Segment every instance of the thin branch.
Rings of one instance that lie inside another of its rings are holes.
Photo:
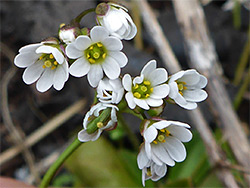
[[[154,42],[156,48],[162,60],[167,68],[169,72],[174,73],[180,70],[181,68],[172,50],[166,37],[165,37],[161,27],[158,22],[156,17],[146,0],[137,1],[140,8],[142,19],[145,25],[146,30],[149,32],[151,38]],[[215,165],[222,159],[223,153],[217,144],[214,138],[211,130],[204,118],[199,109],[195,109],[197,110],[189,111],[188,113],[193,122],[193,123],[200,134],[203,141],[206,147],[206,148],[211,165]],[[238,186],[233,176],[229,170],[220,168],[216,173],[220,180],[228,187],[234,188]],[[180,1],[183,2],[185,1]]]
[[[21,133],[20,132],[15,126],[12,120],[9,109],[8,100],[8,85],[11,80],[15,74],[17,70],[12,64],[11,68],[7,71],[3,77],[2,87],[1,90],[2,100],[3,118],[4,124],[6,128],[11,136],[12,140],[16,147],[20,148],[21,151],[23,155],[24,159],[28,165],[30,170],[30,172],[35,178],[37,184],[39,184],[40,180],[40,176],[34,166],[34,157],[32,153],[28,147],[23,144],[23,140],[26,138],[23,138]],[[14,59],[14,53],[7,46],[2,43],[1,44],[1,52],[7,56],[11,63]]]
[[[218,58],[206,24],[204,12],[198,1],[198,0],[181,1],[175,0],[173,2],[178,21],[181,27],[183,35],[184,35],[187,54],[190,60],[189,64],[207,77],[209,81],[207,88],[211,102],[212,106],[210,107],[217,110],[218,116],[222,125],[222,130],[223,134],[227,139],[232,150],[238,162],[243,166],[250,169],[250,146],[246,135],[235,112],[232,107],[226,88],[222,80],[221,75],[218,74],[216,65],[219,63]],[[245,175],[245,178],[250,186],[250,175]]]
[[[27,147],[31,147],[53,131],[72,117],[77,113],[84,109],[85,105],[86,105],[86,101],[85,99],[81,99],[73,104],[50,120],[46,123],[40,128],[35,131],[30,135],[23,141],[23,145],[26,145]],[[16,146],[15,146],[3,152],[0,156],[0,166],[4,163],[8,161],[17,155],[21,152],[21,148]]]

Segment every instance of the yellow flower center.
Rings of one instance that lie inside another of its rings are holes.
[[[185,87],[186,83],[187,82],[176,81],[179,91],[179,92],[183,97],[183,91],[187,89],[186,85]]]
[[[99,63],[103,62],[107,55],[107,51],[105,47],[104,47],[102,43],[98,42],[91,45],[91,46],[84,51],[86,57],[89,62],[90,63],[92,64]]]
[[[136,85],[132,87],[132,91],[135,98],[141,99],[145,99],[148,98],[153,91],[153,87],[151,87],[151,85],[150,81],[146,80],[145,80],[140,84],[136,84]]]
[[[170,131],[166,129],[160,129],[162,130],[158,130],[158,134],[157,138],[153,141],[154,144],[158,144],[159,142],[162,143],[166,142],[165,138],[166,140],[166,136],[167,137],[171,135]]]
[[[43,60],[44,62],[43,66],[44,70],[46,68],[51,68],[53,71],[58,65],[58,63],[55,59],[53,55],[54,54],[42,54],[39,58],[39,60]]]

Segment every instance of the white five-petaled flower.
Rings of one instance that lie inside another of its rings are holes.
[[[167,167],[166,164],[163,164],[160,166],[155,163],[151,160],[145,167],[142,167],[142,183],[144,187],[145,185],[145,180],[151,179],[153,181],[157,181],[166,175],[167,171]]]
[[[137,105],[142,108],[149,111],[150,107],[149,106],[153,107],[157,107],[163,104],[163,100],[162,99],[166,97],[168,95],[169,91],[169,87],[167,84],[163,84],[167,81],[168,76],[167,71],[163,68],[156,68],[156,61],[154,60],[150,60],[144,67],[141,72],[140,76],[135,77],[132,82],[131,76],[128,74],[125,75],[122,80],[123,85],[126,91],[128,91],[125,96],[127,102],[129,107],[133,110]]]
[[[199,74],[196,70],[192,69],[184,71],[180,71],[173,75],[169,78],[168,84],[170,88],[169,97],[174,100],[177,104],[186,109],[191,110],[196,108],[197,107],[197,103],[195,102],[200,102],[206,99],[208,95],[207,95],[206,91],[202,90],[207,84],[207,78],[204,76]]]
[[[69,44],[66,48],[66,55],[72,59],[76,59],[76,61],[71,65],[69,69],[69,73],[74,76],[79,77],[85,76],[87,73],[87,78],[89,82],[92,87],[96,87],[101,79],[103,78],[103,71],[109,79],[115,79],[119,77],[120,73],[120,69],[126,65],[128,60],[125,54],[119,51],[123,48],[122,42],[116,37],[110,36],[108,32],[104,27],[100,26],[96,26],[91,29],[90,33],[90,37],[82,35],[78,36],[75,41]]]
[[[95,105],[87,112],[83,121],[83,128],[85,128],[78,133],[78,137],[79,141],[84,142],[93,141],[97,140],[100,136],[103,130],[110,130],[114,128],[115,128],[117,121],[116,111],[118,111],[119,110],[117,106],[110,104],[102,103],[98,103]],[[87,132],[88,124],[94,119],[98,117],[103,110],[108,109],[106,108],[111,108],[110,119],[108,122],[98,122],[97,125],[97,130],[90,134]]]
[[[135,37],[136,33],[137,33],[137,29],[133,21],[127,12],[129,11],[125,8],[119,5],[112,3],[102,3],[97,6],[96,10],[97,16],[97,21],[109,31],[111,35],[115,36],[121,39],[129,40]]]
[[[163,120],[156,122],[152,120],[146,120],[144,123],[144,128],[142,132],[145,141],[141,148],[137,158],[137,162],[140,169],[148,170],[149,178],[151,172],[151,175],[156,174],[155,178],[160,178],[164,176],[167,169],[164,165],[174,166],[175,162],[182,162],[186,157],[186,150],[182,142],[189,142],[192,138],[192,133],[188,129],[190,126],[187,124],[175,121],[169,121]],[[151,176],[153,181],[154,176]],[[151,169],[154,168],[154,170]]]
[[[109,103],[118,104],[121,100],[123,96],[124,92],[124,88],[122,86],[120,78],[114,79],[116,80],[111,80],[105,77],[105,78],[100,81],[97,88],[97,98],[98,98],[100,102],[105,103]]]
[[[26,84],[31,84],[37,81],[36,86],[37,90],[41,92],[47,91],[52,85],[57,90],[61,90],[68,79],[69,75],[68,70],[68,63],[63,54],[59,49],[60,47],[58,44],[57,47],[52,46],[46,44],[46,46],[43,42],[41,43],[27,45],[23,47],[19,50],[19,54],[15,57],[14,62],[15,65],[21,68],[26,68],[22,76],[23,80]]]

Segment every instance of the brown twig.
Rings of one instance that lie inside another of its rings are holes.
[[[51,119],[40,128],[35,131],[30,135],[23,141],[24,142],[22,143],[28,147],[34,146],[33,145],[38,142],[42,139],[61,125],[72,117],[77,113],[84,109],[84,108],[86,104],[86,100],[82,99],[73,104],[69,107]],[[19,147],[15,146],[3,152],[0,156],[0,166],[7,161],[8,161],[17,155],[21,152],[21,149]]]
[[[3,118],[4,124],[10,135],[15,146],[16,147],[20,148],[21,151],[23,155],[24,159],[28,165],[30,170],[30,172],[34,177],[35,180],[38,185],[40,181],[40,177],[35,167],[34,166],[34,158],[32,153],[28,147],[23,144],[23,139],[22,135],[18,129],[15,126],[12,120],[9,109],[8,100],[8,85],[10,81],[16,73],[17,69],[12,65],[10,69],[4,74],[1,91],[2,97],[2,102]],[[7,56],[11,63],[14,59],[14,54],[5,44],[1,43],[1,52]]]
[[[190,60],[190,66],[195,68],[207,77],[209,81],[207,88],[212,105],[211,107],[217,110],[219,118],[221,122],[223,135],[225,135],[234,154],[238,162],[243,166],[250,169],[250,147],[249,143],[238,118],[232,107],[227,91],[220,75],[218,74],[216,65],[218,64],[217,54],[206,25],[205,16],[202,8],[197,0],[181,1],[175,0],[173,2],[178,21],[181,27],[183,35],[184,35],[187,54]],[[245,178],[250,186],[250,175],[245,174]]]
[[[165,37],[161,27],[158,22],[156,17],[146,0],[137,1],[139,6],[141,10],[141,15],[146,29],[149,33],[151,38],[154,42],[156,48],[162,60],[167,68],[169,72],[174,73],[180,70],[181,68],[172,50],[166,37]],[[204,118],[199,109],[198,109],[188,112],[196,128],[200,134],[203,141],[206,147],[210,162],[213,165],[217,165],[222,159],[223,153],[217,144],[214,138],[211,130]],[[232,174],[229,169],[220,168],[216,173],[220,180],[228,187],[234,188],[238,186]]]

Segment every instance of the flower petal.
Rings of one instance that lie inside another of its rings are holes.
[[[147,100],[134,98],[135,103],[140,107],[146,110],[149,110],[150,109],[146,101]]]
[[[166,142],[162,144],[164,145],[164,146],[171,158],[177,162],[182,162],[186,157],[186,150],[183,144],[182,143],[182,142],[175,138],[171,136],[167,137],[166,138]]]
[[[127,91],[131,91],[132,89],[132,80],[130,75],[129,74],[125,74],[122,80],[122,84],[125,90]]]
[[[186,82],[187,85],[194,85],[198,83],[199,81],[199,77],[200,77],[199,73],[195,70],[193,69],[189,69],[191,70],[186,70],[184,74],[181,78],[177,79],[179,80],[177,81]]]
[[[142,168],[146,167],[149,162],[149,159],[148,159],[145,151],[144,144],[141,148],[139,153],[137,157],[137,162],[139,169],[144,169]]]
[[[177,126],[172,126],[172,125],[168,127],[168,129],[171,134],[172,135],[177,138],[181,141],[183,142],[187,142],[191,140],[192,138],[192,133],[187,129],[183,127]]]
[[[103,69],[102,71],[101,65],[97,64],[96,65],[92,65],[90,66],[90,70],[87,76],[87,78],[89,82],[92,87],[97,87],[97,86],[99,82],[103,77]]]
[[[21,53],[16,56],[14,60],[14,64],[18,67],[23,68],[27,67],[31,65],[37,61],[38,61],[38,59],[40,55],[36,54],[37,53],[26,52],[25,53]]]
[[[178,103],[178,101],[175,101],[177,104],[183,108],[187,109],[188,110],[192,110],[196,108],[197,108],[197,103],[193,102],[188,102],[184,104]]]
[[[170,76],[169,81],[169,83],[173,82],[180,78],[184,75],[185,72],[183,70],[181,71],[180,71]]]
[[[69,71],[70,74],[76,77],[81,77],[86,75],[89,71],[91,66],[88,61],[84,58],[86,57],[82,57],[78,59],[70,66]]]
[[[67,76],[65,71],[62,65],[61,67],[60,64],[55,70],[53,81],[53,86],[57,91],[58,89],[58,91],[62,89],[65,83]]]
[[[46,69],[43,73],[39,80],[37,81],[36,86],[37,90],[40,92],[44,92],[48,90],[52,85],[53,83],[54,71],[49,68],[46,68]]]
[[[80,50],[79,50],[75,47],[75,43],[74,42],[69,44],[68,44],[65,50],[66,51],[66,55],[70,58],[72,59],[76,59],[82,56],[84,56],[84,52]]]
[[[134,109],[136,107],[136,103],[134,102],[134,98],[132,92],[127,92],[125,96],[125,98],[127,102],[130,109]]]
[[[118,38],[111,36],[107,38],[105,38],[102,42],[104,46],[105,46],[107,50],[115,51],[119,51],[122,50],[123,46],[122,42]]]
[[[172,127],[172,125],[177,126],[188,128],[190,128],[190,126],[186,123],[181,122],[177,121],[169,121],[171,120],[167,121],[171,124]]]
[[[151,150],[151,144],[149,142],[145,142],[145,151],[148,158],[149,159],[151,159],[152,155]]]
[[[145,131],[144,130],[143,136],[145,140],[145,141],[150,143],[154,141],[156,138],[158,134],[158,133],[157,129],[153,126],[148,127]]]
[[[183,92],[183,96],[187,101],[194,102],[200,102],[206,99],[208,95],[206,92],[206,91],[199,89],[195,89],[197,90],[186,90]]]
[[[169,86],[169,90],[170,88],[169,93],[169,97],[173,99],[177,98],[179,94],[179,91],[178,86],[176,82],[172,82],[168,84]]]
[[[85,128],[84,130],[82,130],[78,133],[78,137],[79,141],[84,142],[93,141],[97,140],[100,136],[100,134],[103,132],[100,130],[98,130],[92,134],[88,134]]]
[[[153,88],[153,92],[150,94],[150,98],[159,99],[161,99],[167,97],[167,96],[169,93],[170,89],[168,85],[166,84],[161,84],[163,85],[159,85]]]
[[[90,34],[91,39],[94,43],[96,42],[100,42],[101,40],[101,42],[108,37],[109,33],[108,32],[104,27],[100,26],[95,26],[91,29]]]
[[[35,53],[35,51],[38,47],[42,45],[41,43],[36,43],[38,44],[31,44],[24,46],[23,47],[19,49],[19,53],[22,53],[31,52]]]
[[[109,52],[109,55],[116,60],[121,68],[125,67],[128,61],[128,59],[126,55],[122,52]]]
[[[151,86],[155,86],[163,83],[167,81],[168,77],[168,75],[167,71],[163,68],[157,68],[157,69],[150,73],[148,77],[146,78],[145,76],[145,79],[147,79],[151,82]]]
[[[37,62],[26,68],[24,72],[22,77],[24,82],[27,84],[31,84],[38,80],[38,79],[41,75],[43,73],[44,69],[42,66],[43,66],[43,60],[42,62],[41,60]]]
[[[40,47],[36,49],[36,53],[44,53],[48,54],[52,53],[58,63],[61,64],[64,62],[64,57],[63,55],[57,48],[46,45],[44,45],[40,46]]]
[[[82,51],[88,48],[92,43],[92,42],[89,37],[84,35],[79,35],[81,36],[78,36],[74,43],[76,48],[81,51]]]
[[[167,171],[167,166],[164,164],[160,166],[156,165],[153,165],[154,170],[155,172],[159,177],[160,178],[164,176],[165,176],[165,175]],[[157,179],[158,180],[153,180],[155,181],[159,180]]]
[[[207,85],[208,81],[206,77],[202,75],[200,75],[200,79],[198,83],[195,85],[197,89],[198,88],[203,88]]]
[[[170,157],[166,150],[165,150],[163,145],[159,143],[160,144],[156,144],[151,147],[152,148],[152,152],[164,163],[170,166],[174,166],[175,164],[174,160]]]
[[[105,62],[101,65],[105,73],[109,79],[115,79],[119,77],[121,69],[120,71],[120,67],[118,63],[111,57],[107,57],[105,60]]]
[[[146,101],[149,106],[156,107],[161,106],[163,104],[163,100],[161,99],[147,98]]]
[[[135,86],[137,84],[141,84],[142,83],[144,79],[144,75],[140,75],[142,76],[138,76],[133,79],[133,85]]]
[[[152,60],[148,62],[143,68],[141,72],[141,74],[145,75],[145,77],[148,77],[150,74],[151,73],[156,69],[156,60]]]
[[[153,126],[157,129],[160,129],[158,130],[168,127],[171,123],[171,122],[166,120],[162,120],[158,122],[157,122],[151,125]]]

